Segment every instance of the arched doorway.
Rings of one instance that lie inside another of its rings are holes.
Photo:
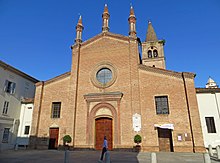
[[[96,150],[101,150],[102,148],[104,137],[105,136],[107,137],[108,145],[108,149],[111,150],[112,150],[112,143],[113,145],[112,140],[112,120],[111,118],[101,117],[103,118],[99,118],[95,119],[95,146]]]

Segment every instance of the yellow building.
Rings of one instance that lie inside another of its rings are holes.
[[[134,140],[134,136],[138,134],[142,136],[141,150],[148,151],[203,152],[204,148],[203,139],[194,84],[194,80],[195,74],[186,72],[177,72],[166,70],[164,52],[164,40],[158,40],[151,22],[148,23],[148,30],[145,41],[141,43],[136,34],[136,18],[132,6],[128,20],[129,28],[129,35],[125,36],[109,32],[109,21],[110,15],[106,4],[102,16],[103,24],[101,33],[88,40],[82,42],[83,25],[81,15],[76,28],[76,36],[75,43],[72,47],[72,64],[71,71],[46,81],[37,83],[32,126],[30,147],[39,149],[46,148],[56,148],[63,144],[62,138],[66,135],[70,135],[73,140],[69,145],[73,148],[101,149],[104,135],[106,135],[109,145],[109,149],[131,149],[135,145]],[[139,56],[140,48],[142,52],[142,57]]]

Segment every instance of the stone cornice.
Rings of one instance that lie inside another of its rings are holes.
[[[160,57],[152,58],[147,58],[149,57],[142,58],[142,60],[149,61],[150,62],[159,60],[163,60],[165,57],[164,56],[162,57],[158,56]]]
[[[0,67],[1,67],[5,70],[11,71],[12,72],[30,81],[34,83],[36,83],[40,81],[34,78],[19,70],[7,64],[0,60]]]
[[[3,120],[5,120],[13,122],[14,120],[14,118],[8,117],[5,116],[4,118],[4,116],[0,116],[0,121]]]
[[[220,93],[220,88],[196,88],[196,93]]]
[[[150,72],[156,73],[169,76],[180,78],[182,78],[182,76],[183,74],[185,78],[187,78],[194,79],[195,75],[194,73],[186,72],[177,72],[169,70],[159,68],[147,66],[145,65],[139,64],[139,69],[144,70]]]
[[[103,101],[101,100],[106,101],[117,101],[121,99],[123,95],[123,93],[121,92],[107,92],[103,93],[91,93],[84,95],[84,99],[88,102],[92,102]]]
[[[34,103],[34,98],[25,98],[21,100],[21,103],[24,104],[29,104]]]
[[[65,73],[60,75],[46,81],[41,81],[35,84],[37,86],[39,86],[43,84],[44,82],[45,85],[51,83],[65,78],[69,76],[70,76],[71,72],[67,72]]]

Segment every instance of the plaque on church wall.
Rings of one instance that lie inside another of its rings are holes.
[[[138,132],[139,131],[141,130],[141,115],[140,115],[136,113],[133,115],[133,127],[134,131]]]
[[[183,134],[177,134],[177,140],[181,142],[182,140],[183,142]]]
[[[184,133],[185,141],[191,141],[190,133]]]

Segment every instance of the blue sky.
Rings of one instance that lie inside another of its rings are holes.
[[[135,0],[59,0],[0,0],[0,59],[10,65],[40,80],[47,80],[64,73],[70,71],[71,61],[71,51],[70,47],[73,43],[76,35],[75,27],[81,13],[84,27],[83,36],[84,41],[100,33],[102,26],[102,15],[105,2],[108,6],[110,15],[110,32],[116,33],[124,35],[128,35],[128,19],[131,2],[134,9],[137,20],[136,26],[137,30],[137,35],[143,41],[145,40],[148,20],[151,20],[158,38],[166,40],[165,49],[166,65],[167,69],[180,72],[191,72],[196,73],[195,83],[196,87],[204,87],[210,75],[220,86],[220,0],[186,0],[182,1],[172,0],[167,1],[163,0],[145,0],[141,1]]]

